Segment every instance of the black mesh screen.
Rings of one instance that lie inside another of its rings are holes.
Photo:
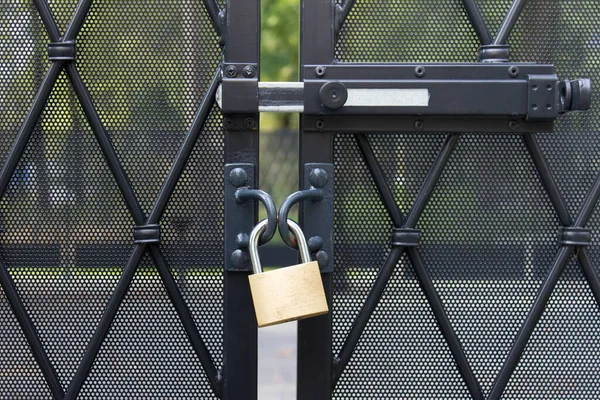
[[[416,226],[422,233],[420,254],[484,397],[488,397],[514,342],[529,313],[561,247],[559,237],[561,223],[523,137],[515,134],[462,134],[446,165],[435,189]],[[471,397],[407,254],[401,257],[378,306],[333,394],[339,399],[391,398],[413,399],[434,398],[454,399]],[[535,135],[574,222],[600,169],[598,154],[600,149],[599,99],[596,83],[600,77],[600,4],[596,1],[562,1],[528,0],[511,36],[511,60],[555,64],[560,78],[591,77],[594,87],[591,111],[559,117],[555,132]],[[597,399],[600,392],[600,337],[598,304],[582,270],[577,250],[568,260],[546,307],[501,398],[514,399]],[[354,136],[340,133],[335,139],[335,259],[333,313],[334,325],[334,354],[338,354],[391,249],[390,240],[393,225]],[[376,1],[356,0],[336,45],[336,58],[342,62],[476,62],[479,42],[460,1]],[[445,141],[445,133],[365,133],[401,213],[406,216]],[[494,37],[513,1],[478,1],[483,17]],[[596,211],[586,226],[592,229],[591,262],[596,273],[600,273],[600,245],[596,230],[600,221]]]
[[[63,391],[68,390],[134,248],[133,231],[135,221],[97,139],[102,130],[89,122],[80,101],[81,90],[73,86],[63,70],[57,80],[0,203],[2,262],[8,271]],[[110,138],[116,156],[145,216],[150,213],[209,87],[221,57],[218,38],[201,1],[95,1],[76,39],[78,72],[93,101],[94,110]],[[204,371],[157,271],[156,260],[147,250],[79,394],[79,398],[214,398]],[[224,147],[220,112],[213,107],[160,221],[161,237],[160,251],[216,365],[222,362],[223,163]],[[48,43],[52,41],[32,1],[1,3],[0,46],[0,158],[5,168],[19,129],[33,105],[34,97],[52,63],[48,59]],[[9,303],[9,296],[0,297],[0,399],[41,399],[53,396]],[[49,5],[61,36],[66,32],[77,7],[77,0],[53,0]]]

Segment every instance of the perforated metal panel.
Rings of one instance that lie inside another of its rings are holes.
[[[71,0],[53,0],[49,9],[43,1],[2,1],[0,48],[0,153],[2,169],[0,183],[7,187],[0,203],[3,294],[0,298],[0,398],[13,399],[77,398],[215,398],[189,332],[196,328],[216,366],[223,362],[223,181],[224,143],[220,112],[212,106],[211,93],[221,54],[218,38],[202,1],[96,1],[87,13],[90,1],[79,2],[84,23],[76,38],[77,62],[48,61],[48,46],[80,23],[71,24],[78,2]],[[160,223],[160,244],[134,244],[134,226]],[[47,102],[34,99],[36,92],[53,86]],[[196,132],[189,160],[183,145]],[[182,324],[183,314],[192,317],[195,325]],[[23,154],[12,144],[26,142]],[[183,299],[184,305],[174,306],[173,296]],[[185,168],[180,173],[174,165],[181,160]],[[51,85],[59,65],[65,68]],[[43,108],[39,121],[34,108]],[[11,160],[19,160],[13,174]],[[98,333],[110,326],[105,338]],[[43,22],[44,8],[50,19]],[[100,346],[90,344],[100,338]],[[114,321],[106,315],[116,313]]]
[[[334,398],[461,399],[475,398],[506,399],[597,399],[600,395],[600,363],[599,294],[591,292],[599,271],[598,212],[586,216],[594,207],[598,186],[600,132],[598,91],[595,86],[600,77],[600,5],[594,1],[564,1],[528,0],[509,40],[512,62],[553,63],[560,77],[591,77],[594,87],[591,111],[560,117],[554,133],[524,134],[473,134],[391,133],[337,134],[334,141],[335,183],[335,261],[333,307],[333,354],[338,356],[386,261],[394,263],[393,274],[334,391]],[[335,58],[341,62],[477,62],[478,38],[460,1],[355,1],[335,46]],[[425,182],[438,182],[415,227],[422,232],[419,249],[396,252],[390,242],[394,222],[373,176],[380,169],[404,224]],[[489,0],[476,2],[490,30],[494,36],[513,2]],[[561,243],[561,228],[577,225],[591,228],[591,246],[571,247]],[[451,152],[438,180],[426,176],[445,149]],[[366,157],[373,156],[379,165],[369,167]],[[451,349],[448,338],[454,334],[458,345]],[[443,315],[434,313],[436,300],[437,296]],[[467,376],[475,377],[470,390],[465,381]],[[533,310],[542,311],[538,324]],[[533,322],[531,337],[525,332]],[[424,265],[425,275],[416,273]],[[461,352],[466,362],[460,367]],[[544,173],[546,164],[552,175]]]

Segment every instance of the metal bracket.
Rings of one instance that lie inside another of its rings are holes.
[[[420,242],[421,236],[421,232],[419,229],[405,228],[393,228],[392,239],[392,246],[413,247],[418,247]]]
[[[315,188],[320,189],[323,193],[323,198],[319,201],[304,201],[302,204],[302,212],[305,217],[303,221],[303,230],[308,241],[309,247],[311,254],[318,262],[322,273],[333,273],[333,200],[334,178],[334,169],[333,164],[325,163],[308,163],[304,165],[304,178],[302,186],[305,189]]]
[[[50,61],[76,61],[76,49],[75,40],[66,40],[68,41],[51,42],[48,46],[48,57]]]
[[[560,241],[561,245],[584,246],[589,246],[591,243],[591,229],[580,227],[562,227],[560,234]]]
[[[248,236],[255,224],[255,218],[256,202],[252,201],[238,202],[236,198],[236,192],[243,187],[255,187],[255,182],[254,165],[250,163],[225,164],[225,183],[224,187],[225,201],[224,207],[225,221],[225,226],[229,228],[225,230],[225,270],[230,271],[235,271],[248,272],[252,271],[250,263],[248,249]]]
[[[148,224],[150,225],[136,226],[134,228],[134,243],[160,243],[160,228],[159,224]]]

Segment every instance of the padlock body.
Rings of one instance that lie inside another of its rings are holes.
[[[249,275],[249,281],[256,314],[258,327],[263,327],[325,314],[329,311],[318,264],[316,261],[278,269],[263,273]]]

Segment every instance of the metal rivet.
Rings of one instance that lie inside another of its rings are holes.
[[[255,76],[256,72],[255,68],[253,66],[249,65],[248,65],[244,67],[243,72],[245,77],[248,78],[252,78]]]
[[[508,72],[509,76],[514,78],[518,76],[519,74],[519,68],[516,66],[511,66],[510,68],[509,66]]]
[[[245,186],[248,182],[248,176],[246,171],[242,168],[235,168],[230,172],[229,177],[229,179],[231,184],[237,187]]]
[[[311,185],[317,188],[320,188],[326,185],[328,180],[328,175],[326,171],[324,169],[320,168],[315,168],[310,171],[309,177],[309,181]]]
[[[520,124],[518,122],[514,121],[509,121],[509,122],[508,126],[511,131],[515,131],[519,129],[520,128]]]
[[[238,233],[236,236],[235,242],[237,247],[241,249],[242,248],[247,248],[249,245],[249,235],[245,233]]]
[[[247,117],[244,121],[244,124],[247,129],[252,130],[256,128],[256,123],[255,119],[251,117]]]
[[[323,120],[319,119],[315,121],[315,128],[318,130],[323,130],[325,125]]]
[[[414,128],[417,130],[422,130],[424,128],[424,124],[423,121],[419,120],[416,120],[414,124]]]
[[[319,250],[323,247],[324,241],[321,236],[314,236],[309,238],[307,243],[310,251],[313,252]]]
[[[315,73],[317,77],[321,78],[325,76],[326,72],[326,67],[322,66],[319,66],[315,68]]]
[[[231,262],[235,269],[236,268],[243,268],[247,266],[249,262],[249,255],[246,251],[239,249],[237,249],[232,253],[231,258]]]
[[[230,65],[226,67],[226,76],[230,78],[235,78],[233,77],[237,76],[237,69],[234,65]]]
[[[425,68],[422,66],[417,66],[414,71],[416,77],[420,78],[424,76],[426,71],[425,72]]]
[[[329,262],[329,256],[326,251],[322,250],[319,250],[316,254],[316,260],[321,268],[323,268],[327,266]]]

